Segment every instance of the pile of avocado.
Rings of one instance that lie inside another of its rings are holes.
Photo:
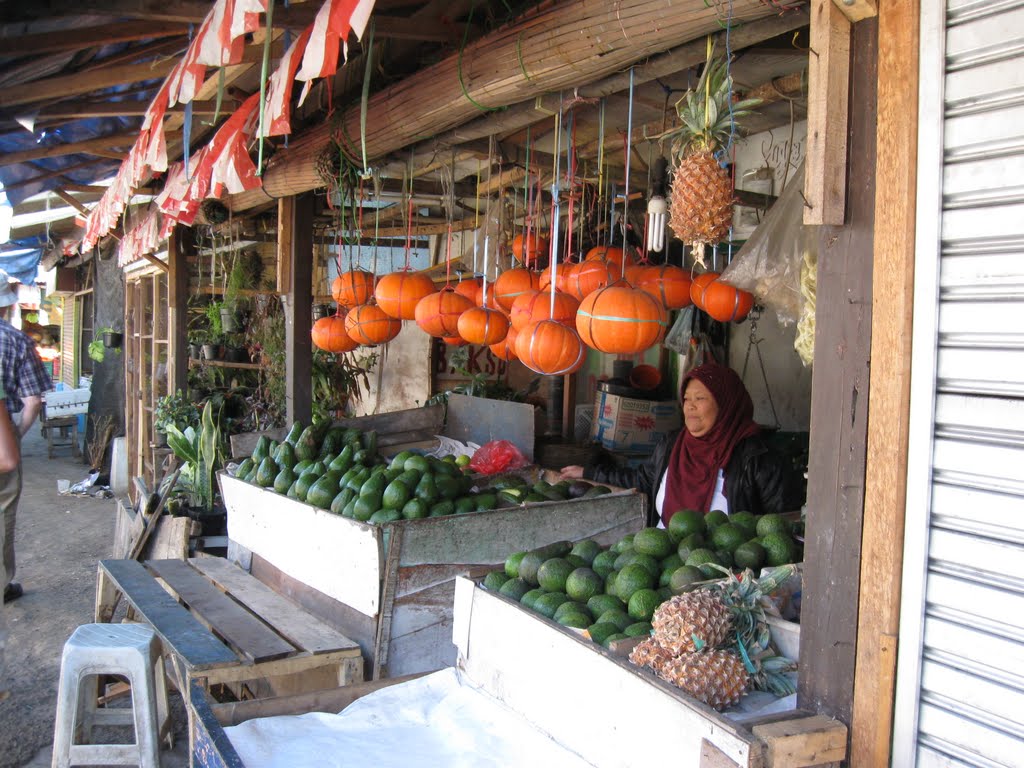
[[[676,523],[682,512],[671,517],[669,529],[647,528],[625,536],[607,550],[589,538],[576,543],[561,541],[534,550],[510,554],[501,570],[492,571],[481,584],[564,626],[587,629],[592,640],[607,647],[612,641],[628,637],[646,636],[651,630],[650,622],[656,608],[671,596],[692,590],[701,582],[724,578],[723,568],[750,569],[757,573],[762,566],[798,562],[799,552],[791,536],[790,523],[779,515],[750,516],[754,521],[748,530],[748,514],[736,513],[731,518],[722,514],[688,512]],[[707,543],[728,545],[716,551],[705,547]],[[730,526],[716,536],[716,529]]]
[[[306,427],[296,421],[280,443],[261,436],[251,457],[244,460],[235,472],[237,478],[341,516],[372,524],[376,524],[488,510],[531,502],[569,499],[573,495],[590,497],[610,492],[607,487],[566,483],[552,484],[541,482],[530,485],[520,477],[509,475],[490,480],[473,474],[468,468],[469,457],[449,455],[439,459],[402,450],[389,460],[378,454],[376,432],[320,424]]]

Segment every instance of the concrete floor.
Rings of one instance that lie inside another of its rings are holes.
[[[0,662],[0,690],[10,694],[0,705],[0,768],[50,766],[56,700],[63,644],[78,625],[93,622],[96,563],[110,554],[116,506],[113,499],[59,495],[56,482],[62,478],[74,484],[87,476],[88,466],[72,456],[70,448],[59,448],[50,460],[37,423],[23,443],[24,486],[18,513],[16,536],[17,580],[26,588],[24,597],[0,609],[0,638],[6,626],[6,642]],[[163,768],[188,766],[187,725],[179,696],[172,693],[175,739],[175,749],[161,752]]]

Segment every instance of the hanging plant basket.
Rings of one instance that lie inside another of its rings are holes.
[[[103,334],[103,343],[106,348],[121,348],[123,341],[123,333],[115,331],[105,331]]]

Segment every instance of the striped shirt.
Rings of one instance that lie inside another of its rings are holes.
[[[10,414],[19,413],[22,409],[22,398],[41,395],[52,388],[51,380],[30,338],[4,320],[0,319],[0,371],[7,409]]]

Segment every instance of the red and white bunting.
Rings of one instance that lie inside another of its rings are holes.
[[[285,135],[290,133],[291,97],[296,73],[313,31],[312,24],[291,45],[268,82],[266,103],[264,113],[264,120],[266,127],[265,136]]]
[[[160,212],[155,208],[151,207],[137,225],[125,233],[121,241],[118,252],[118,265],[122,267],[141,258],[144,254],[157,252],[161,239]]]
[[[312,80],[333,75],[337,70],[339,47],[343,47],[344,54],[347,61],[347,38],[350,31],[354,31],[361,40],[374,5],[374,0],[327,0],[318,13],[313,25],[312,35],[304,55],[301,68],[295,78],[306,83],[298,103],[303,103],[309,92]]]

